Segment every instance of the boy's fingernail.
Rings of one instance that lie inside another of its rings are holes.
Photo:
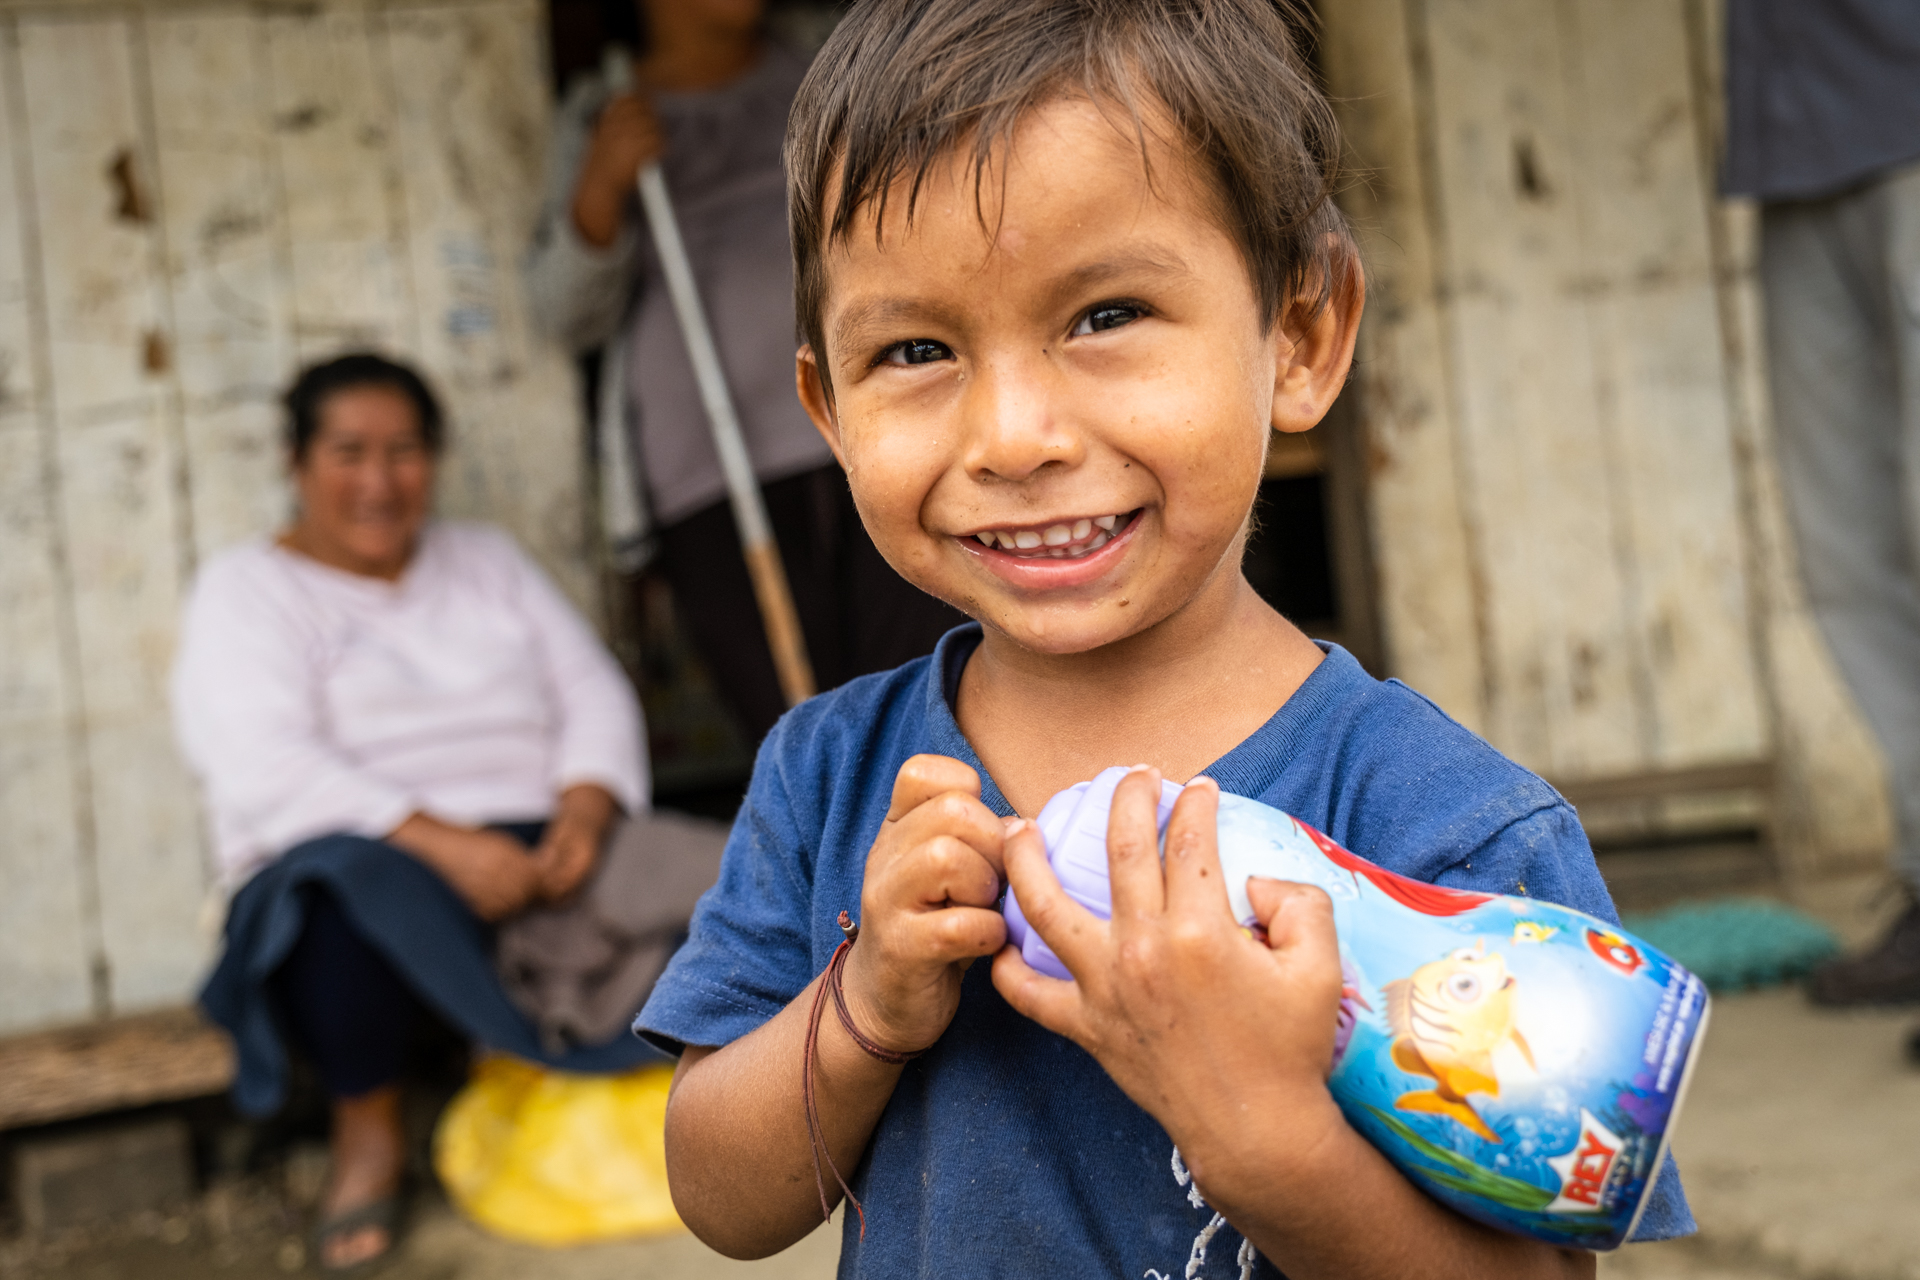
[[[1128,774],[1149,772],[1152,771],[1152,765],[1141,763],[1129,767]]]
[[[1187,787],[1206,786],[1218,792],[1219,784],[1208,775],[1197,775],[1186,784]]]
[[[1020,817],[1007,821],[1004,832],[1005,837],[1010,839],[1028,829],[1033,825],[1030,820]]]

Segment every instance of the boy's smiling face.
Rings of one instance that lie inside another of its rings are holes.
[[[871,203],[846,238],[829,247],[824,322],[830,401],[813,351],[800,352],[800,395],[847,470],[857,504],[881,552],[906,577],[1034,652],[1082,653],[1159,625],[1203,599],[1229,600],[1240,584],[1239,558],[1271,428],[1303,431],[1318,421],[1344,378],[1359,310],[1357,291],[1290,335],[1288,320],[1266,326],[1242,252],[1221,226],[1210,187],[1176,147],[1150,141],[1151,181],[1137,139],[1087,99],[1062,98],[1031,113],[977,190],[971,165],[958,155],[934,166],[909,223],[903,189],[896,189],[877,237]]]

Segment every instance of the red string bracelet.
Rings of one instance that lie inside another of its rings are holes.
[[[861,1050],[880,1061],[895,1065],[903,1064],[922,1055],[926,1050],[903,1052],[890,1049],[868,1038],[855,1027],[844,993],[842,976],[847,959],[860,929],[844,909],[837,920],[845,938],[834,951],[812,1003],[803,1061],[803,1097],[815,1174],[824,1220],[830,1221],[831,1213],[821,1163],[823,1155],[848,1202],[852,1204],[860,1220],[860,1238],[864,1240],[865,1222],[863,1206],[833,1162],[819,1117],[814,1074],[823,1004],[830,991],[840,1023]]]

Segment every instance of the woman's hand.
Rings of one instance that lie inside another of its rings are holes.
[[[607,248],[618,235],[626,203],[642,166],[664,154],[665,137],[649,102],[636,92],[612,97],[600,115],[589,150],[576,184],[572,208],[573,223],[583,239],[596,248]]]
[[[598,784],[578,784],[563,792],[534,857],[538,866],[541,898],[552,903],[572,895],[594,870],[609,825],[618,807],[611,794]]]
[[[455,826],[417,812],[387,836],[388,842],[418,857],[446,882],[481,919],[491,922],[506,918],[525,908],[540,890],[540,866],[531,850],[510,836],[496,831]]]
[[[862,894],[859,941],[848,957],[843,984],[858,1026],[878,1043],[904,1052],[922,1050],[940,1037],[957,1009],[964,970],[977,957],[992,955],[1005,944],[1005,923],[996,906],[1001,893],[1003,822],[979,800],[980,781],[976,772],[962,762],[933,754],[908,759],[897,775],[890,810],[868,857]]]

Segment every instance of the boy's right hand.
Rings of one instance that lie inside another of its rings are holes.
[[[897,774],[890,810],[868,857],[862,893],[859,940],[847,959],[843,984],[855,1022],[864,1034],[888,1048],[908,1053],[929,1047],[943,1033],[957,1009],[964,971],[974,958],[994,955],[1006,942],[1005,922],[996,907],[1004,885],[1003,822],[979,800],[980,780],[975,770],[949,756],[917,755],[906,762]]]

